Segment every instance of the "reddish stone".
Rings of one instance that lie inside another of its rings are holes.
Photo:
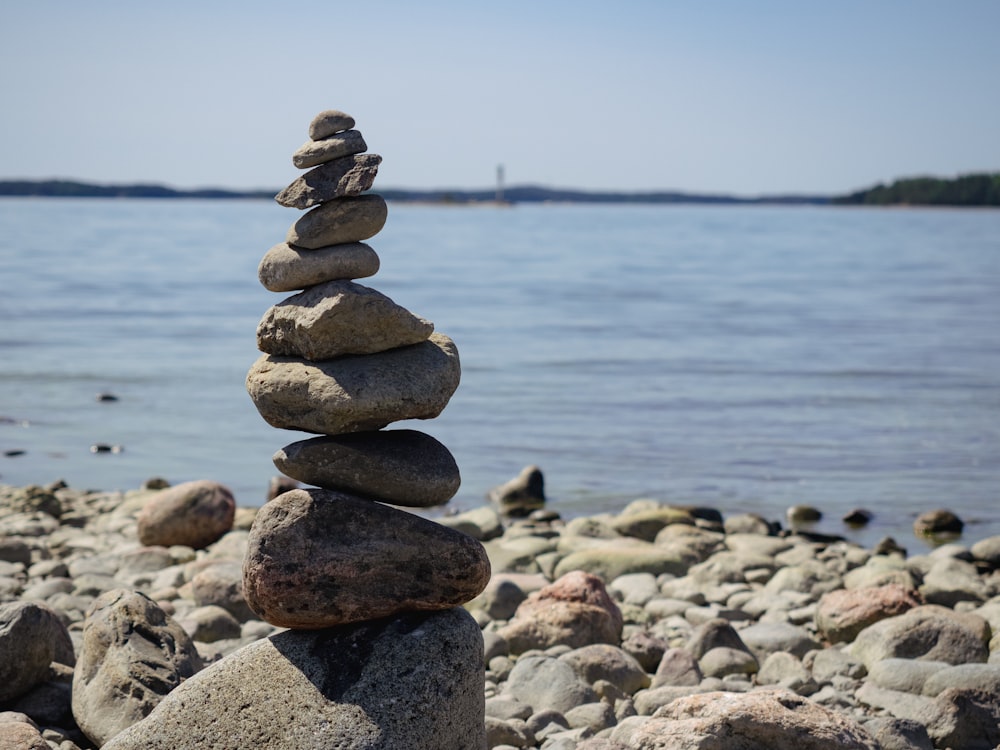
[[[879,586],[851,589],[840,589],[825,594],[820,601],[816,610],[815,621],[820,634],[829,642],[851,642],[861,630],[878,621],[901,614],[922,604],[919,593],[900,584],[896,583]]]
[[[185,545],[199,550],[216,541],[232,529],[236,505],[233,495],[228,488],[216,482],[208,480],[200,480],[181,484],[158,492],[148,501],[137,517],[139,541],[146,546],[160,546]]]

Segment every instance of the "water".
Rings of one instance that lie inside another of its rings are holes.
[[[463,471],[463,487],[452,504],[460,509],[480,504],[485,493],[533,462],[543,468],[550,505],[567,516],[619,510],[636,497],[715,506],[725,513],[752,511],[780,520],[789,504],[810,503],[826,513],[818,529],[870,544],[888,533],[913,547],[912,520],[924,509],[951,508],[967,522],[964,544],[1000,531],[1000,212],[802,207],[521,205],[510,209],[391,205],[387,227],[372,241],[383,267],[368,283],[425,318],[457,341],[463,362],[463,384],[439,419],[413,424],[449,446]],[[242,506],[263,501],[275,449],[306,435],[272,429],[258,416],[243,387],[245,373],[257,355],[253,333],[264,310],[282,298],[258,286],[256,264],[299,214],[265,201],[129,201],[0,199],[0,451],[24,450],[23,455],[0,457],[0,483],[19,485],[64,479],[77,488],[129,489],[156,475],[173,482],[209,477],[230,485]],[[850,532],[838,519],[855,506],[877,513],[870,528]],[[123,446],[120,453],[90,453],[96,443]],[[98,402],[99,392],[115,393],[118,402]]]

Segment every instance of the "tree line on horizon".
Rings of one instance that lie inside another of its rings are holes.
[[[668,204],[673,203],[730,204],[783,204],[892,206],[897,205],[928,206],[1000,206],[1000,172],[970,174],[951,179],[928,177],[905,178],[840,196],[782,195],[747,198],[725,195],[695,194],[679,192],[592,192],[530,186],[510,187],[503,192],[503,201],[509,203],[551,202]],[[0,197],[56,197],[250,199],[272,198],[277,191],[242,191],[213,188],[179,190],[156,184],[100,185],[76,181],[52,180],[16,180],[0,181]],[[496,201],[495,190],[420,190],[386,189],[376,191],[388,200],[432,202],[446,204]]]

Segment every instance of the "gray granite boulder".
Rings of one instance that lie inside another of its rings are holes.
[[[987,662],[988,650],[982,632],[972,628],[972,624],[978,619],[988,632],[988,624],[973,615],[957,616],[945,608],[933,605],[924,605],[910,610],[901,615],[881,620],[862,630],[846,650],[870,668],[877,661],[889,658],[903,658],[946,662],[951,664]]]
[[[21,696],[48,679],[51,663],[56,662],[72,667],[75,662],[74,650],[67,628],[56,611],[41,603],[23,601],[0,604],[0,703],[5,703]]]
[[[357,196],[371,188],[382,160],[381,156],[374,154],[355,154],[335,159],[317,166],[295,180],[275,196],[275,200],[282,206],[300,209],[305,209],[345,197]]]
[[[359,242],[353,242],[310,250],[294,247],[285,242],[275,245],[265,253],[258,267],[258,279],[266,289],[276,292],[285,292],[297,290],[332,280],[365,278],[376,274],[380,266],[380,260],[377,254],[369,245]]]
[[[385,200],[377,194],[339,199],[319,206],[302,215],[290,228],[286,236],[287,243],[300,248],[315,249],[346,243],[360,242],[376,235],[384,226],[387,216],[387,206]]]
[[[391,422],[407,419],[432,419],[440,414],[459,384],[461,371],[457,349],[451,339],[436,332],[427,341],[377,354],[347,356],[325,362],[315,363],[297,358],[263,355],[250,369],[246,382],[248,391],[262,417],[274,427],[331,435],[380,429]]]
[[[547,656],[525,656],[517,661],[509,676],[505,686],[505,692],[518,701],[531,706],[536,711],[543,709],[552,709],[563,713],[581,704],[593,702],[597,697],[592,688],[579,678],[570,665],[558,659]]]
[[[353,117],[339,110],[329,109],[319,113],[311,120],[308,130],[309,137],[313,140],[322,140],[340,132],[354,128],[356,122]]]
[[[231,491],[220,483],[209,480],[197,480],[184,483],[156,492],[146,501],[137,517],[139,541],[144,545],[169,547],[173,545],[183,545],[196,549],[201,549],[216,541],[232,528],[236,504]]]
[[[429,507],[446,503],[457,491],[461,482],[460,472],[454,457],[444,445],[429,435],[418,431],[401,429],[354,433],[314,438],[289,444],[273,455],[274,464],[281,472],[306,484],[358,494],[392,504],[411,507]]]
[[[278,303],[267,310],[257,327],[257,346],[262,352],[279,356],[301,357],[311,361],[325,360],[348,354],[372,354],[425,341],[433,331],[433,324],[415,315],[376,290],[347,280],[334,280],[315,285]]]
[[[318,140],[309,140],[293,153],[292,162],[295,167],[305,169],[312,167],[346,156],[366,152],[367,146],[360,131],[351,129],[342,131]]]
[[[468,602],[481,592],[490,578],[490,563],[480,542],[424,518],[382,504],[341,493],[317,489],[301,489],[288,492],[267,503],[258,514],[251,531],[243,570],[244,594],[251,608],[268,622],[281,627],[312,629],[384,617],[411,611],[447,609]]]
[[[104,594],[96,599],[87,614],[83,629],[80,656],[75,668],[73,683],[73,714],[82,731],[99,746],[121,731],[147,716],[163,697],[203,666],[189,635],[153,601],[139,592],[118,589]]]
[[[617,646],[610,644],[591,644],[569,651],[558,658],[568,664],[582,680],[591,685],[600,680],[608,681],[624,693],[630,695],[650,685],[651,679],[636,659]]]
[[[411,614],[315,631],[286,631],[248,645],[181,684],[151,714],[104,745],[105,750],[288,750],[364,750],[406,748],[410,750],[478,750],[485,747],[482,640],[478,625],[464,610],[458,608],[435,613]]]

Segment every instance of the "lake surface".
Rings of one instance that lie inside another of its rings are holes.
[[[711,505],[728,514],[751,511],[779,520],[791,504],[808,503],[825,511],[817,530],[841,534],[867,545],[888,534],[916,550],[911,523],[918,512],[949,507],[967,522],[963,544],[1000,533],[1000,211],[743,206],[519,205],[513,208],[391,205],[386,228],[369,242],[382,258],[380,273],[360,282],[382,291],[456,340],[463,362],[463,384],[438,420],[397,425],[425,430],[452,449],[464,476],[454,507],[469,508],[529,463],[542,467],[550,506],[567,516],[619,510],[638,497]],[[229,484],[241,505],[258,505],[265,498],[273,451],[306,435],[271,428],[259,417],[244,389],[245,373],[256,357],[255,326],[267,308],[285,297],[265,291],[255,279],[258,260],[299,215],[266,201],[219,201],[3,199],[0,206],[0,450],[25,452],[0,458],[0,483],[19,485],[64,479],[76,488],[129,489],[156,475],[175,483],[207,477]],[[874,511],[876,520],[864,531],[848,531],[839,518],[855,506]],[[97,443],[122,447],[119,453],[91,453]],[[114,403],[96,400],[103,391],[119,397]]]

